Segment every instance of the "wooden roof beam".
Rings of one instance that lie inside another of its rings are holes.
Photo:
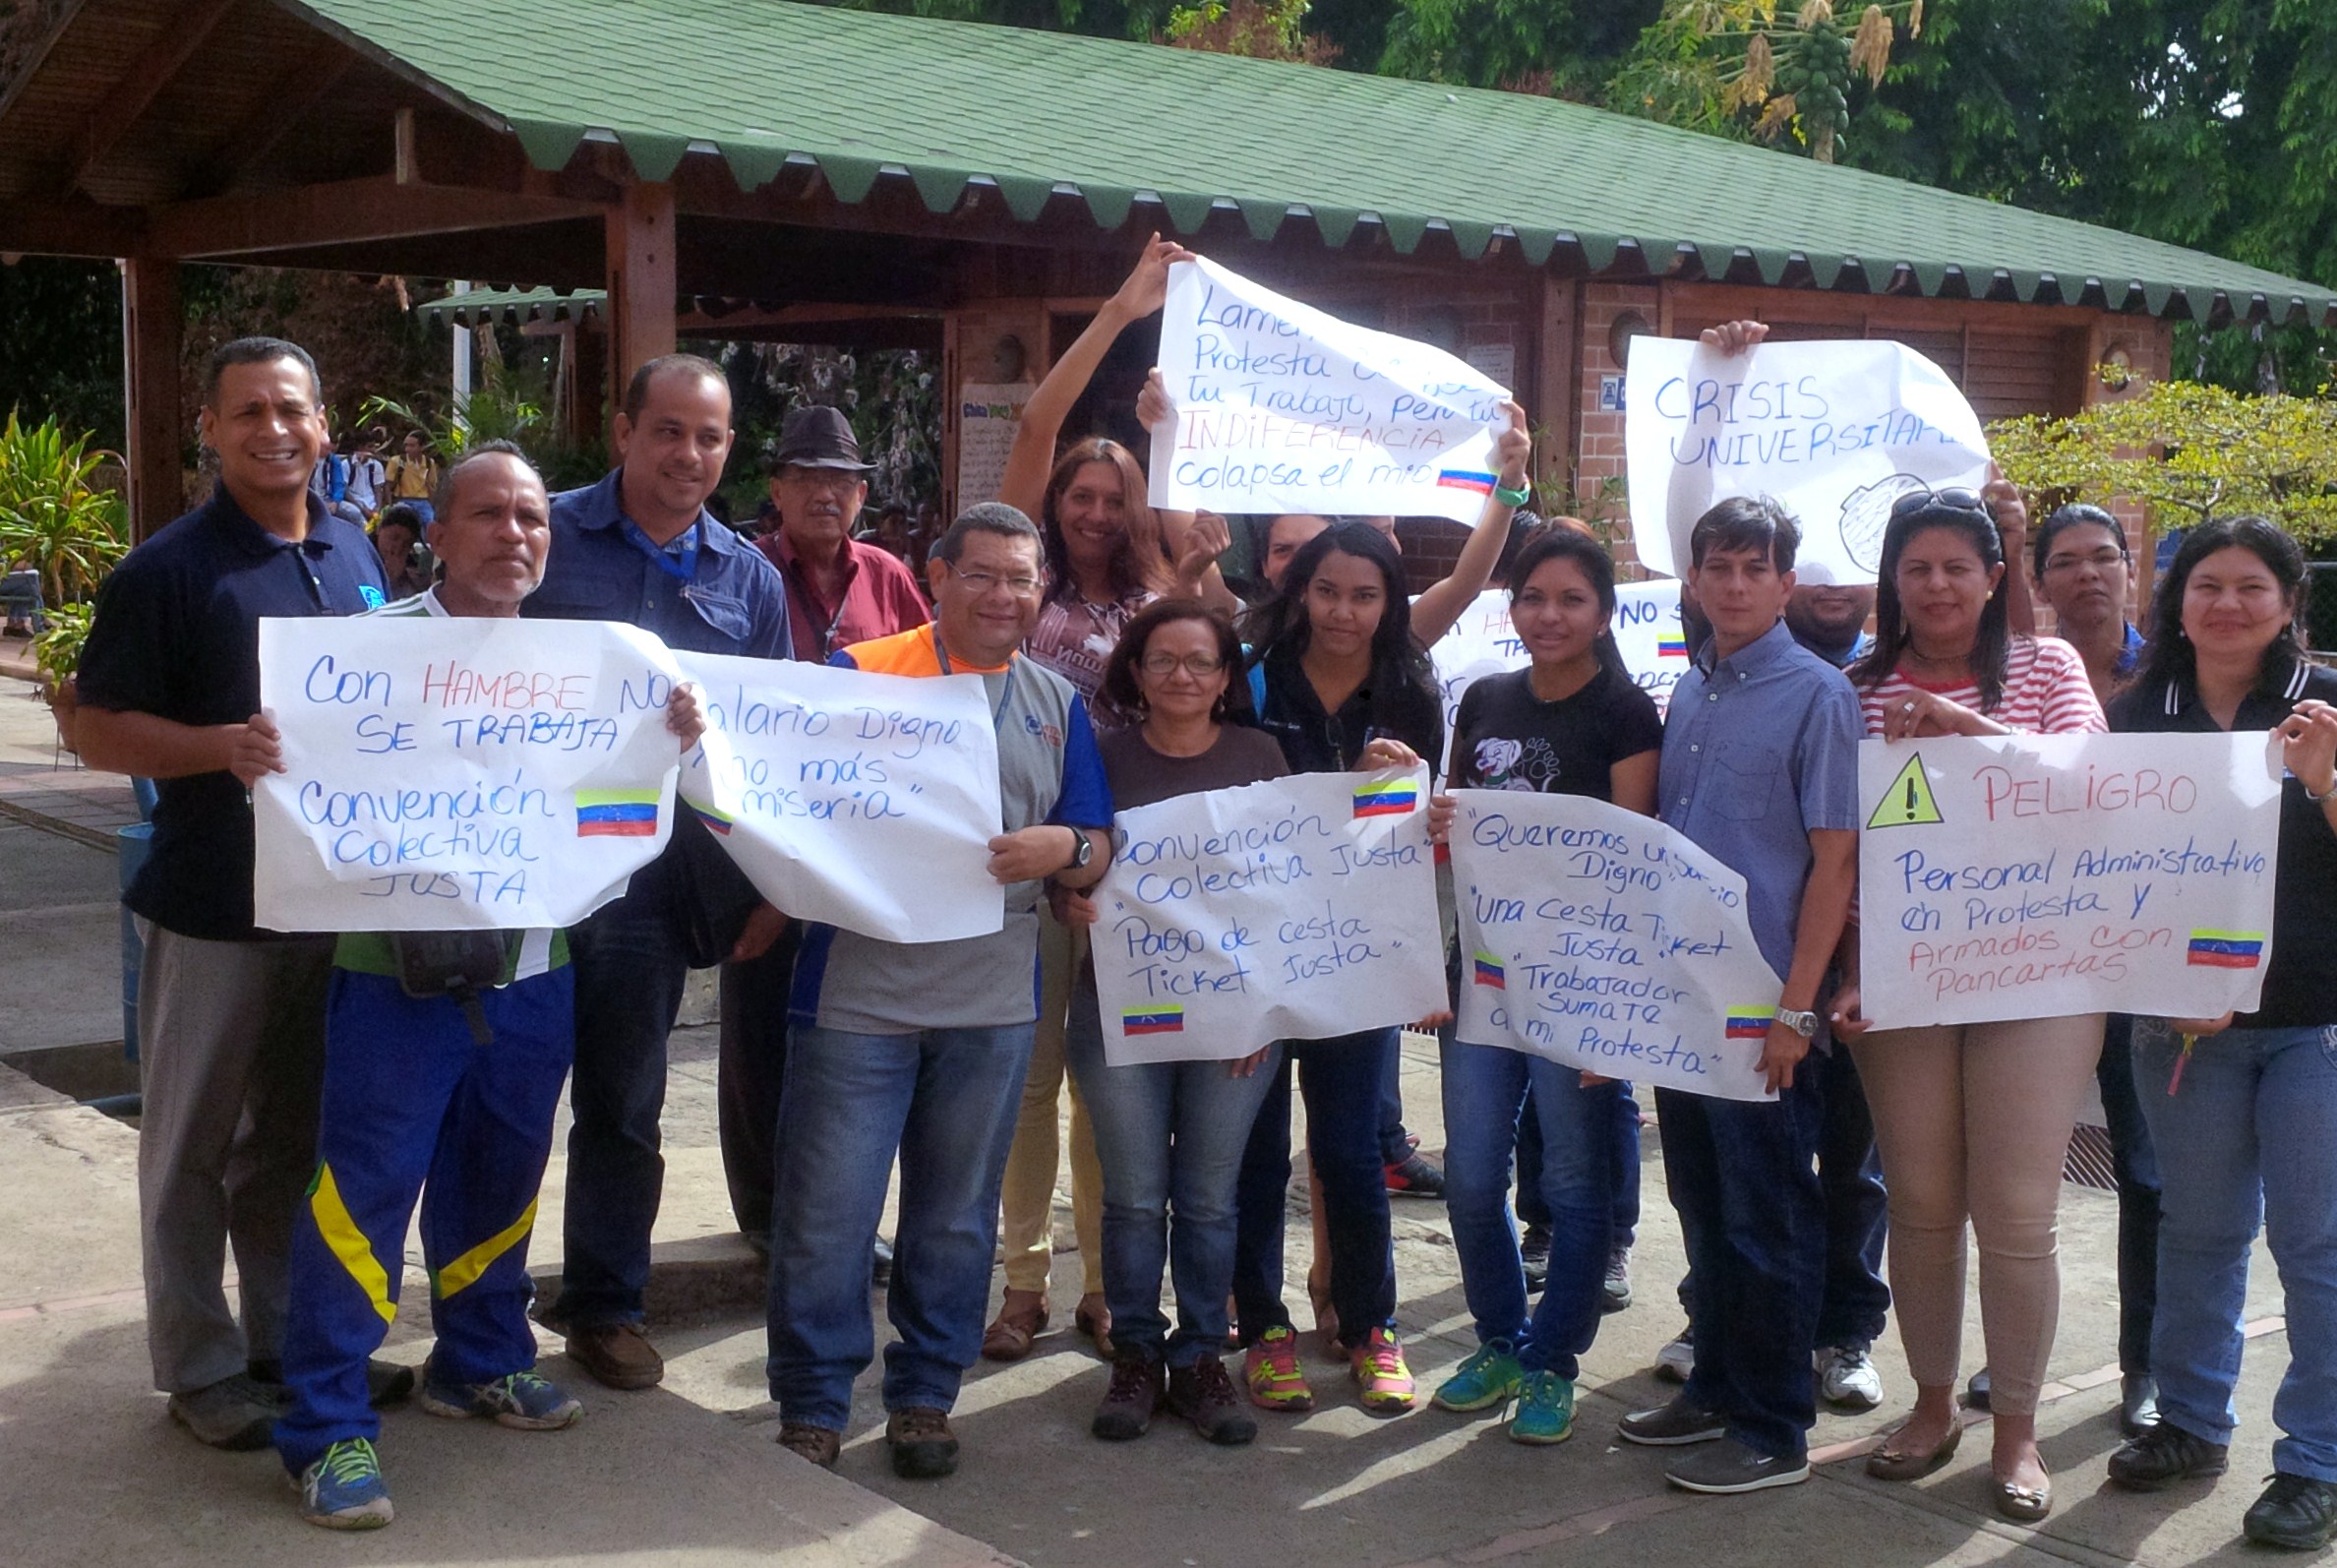
[[[146,253],[187,259],[219,259],[260,252],[358,243],[484,229],[499,229],[583,217],[598,220],[606,210],[597,203],[463,186],[397,183],[393,177],[378,176],[264,192],[242,193],[161,206],[150,211]]]
[[[61,194],[67,194],[83,185],[134,128],[136,124],[239,0],[202,0],[183,16],[172,19],[171,25],[134,63],[90,112],[75,142]]]
[[[136,210],[98,207],[86,201],[66,204],[45,201],[26,204],[0,203],[0,256],[25,254],[112,259],[138,254],[144,249],[144,223]]]

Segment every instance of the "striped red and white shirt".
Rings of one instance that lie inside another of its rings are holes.
[[[1970,682],[1936,684],[1912,679],[1900,668],[1895,668],[1877,686],[1860,690],[1860,704],[1868,738],[1882,736],[1884,715],[1893,699],[1919,690],[1954,701],[2017,732],[2047,734],[2107,731],[2107,721],[2078,652],[2059,638],[2014,636],[2010,640],[2002,694],[1996,708],[1983,710],[1978,686]]]

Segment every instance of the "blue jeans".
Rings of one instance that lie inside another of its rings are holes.
[[[1284,1058],[1277,1066],[1260,1107],[1243,1157],[1240,1175],[1233,1291],[1241,1341],[1249,1346],[1270,1328],[1291,1326],[1282,1299],[1285,1200],[1290,1175],[1290,1082],[1294,1065],[1306,1106],[1314,1178],[1320,1183],[1330,1242],[1331,1294],[1345,1345],[1360,1345],[1374,1326],[1393,1328],[1396,1295],[1389,1205],[1379,1143],[1380,1093],[1388,1059],[1398,1051],[1398,1030],[1389,1028],[1319,1040],[1286,1042]]]
[[[1730,1437],[1763,1455],[1798,1460],[1817,1413],[1811,1352],[1823,1282],[1826,1246],[1825,1208],[1815,1166],[1822,1113],[1821,1073],[1801,1070],[1775,1103],[1737,1102],[1659,1088],[1655,1092],[1668,1187],[1688,1242],[1695,1367],[1683,1397],[1724,1417]]]
[[[2238,1421],[2232,1403],[2243,1352],[2242,1326],[2250,1245],[2261,1222],[2284,1289],[2290,1361],[2274,1400],[2273,1418],[2284,1434],[2272,1447],[2277,1472],[2337,1483],[2337,1027],[2236,1029],[2198,1041],[2174,1094],[2167,1093],[2181,1052],[2179,1039],[2159,1020],[2137,1019],[2131,1062],[2163,1181],[2157,1305],[2151,1350],[2161,1418],[2208,1442],[2228,1443]]]
[[[1891,1296],[1882,1274],[1888,1227],[1888,1199],[1871,1116],[1851,1053],[1838,1043],[1830,1052],[1813,1052],[1802,1064],[1820,1080],[1823,1103],[1818,1158],[1826,1226],[1826,1264],[1813,1349],[1872,1343],[1883,1336]]]
[[[1572,1381],[1579,1373],[1578,1356],[1591,1345],[1599,1323],[1603,1281],[1613,1247],[1616,1102],[1623,1094],[1619,1082],[1584,1088],[1579,1069],[1508,1049],[1452,1041],[1442,1049],[1442,1091],[1447,1141],[1446,1199],[1466,1295],[1480,1345],[1508,1345],[1528,1370],[1551,1370]],[[1528,1323],[1527,1287],[1508,1200],[1521,1108],[1530,1105],[1537,1115],[1543,1152],[1538,1185],[1552,1233],[1547,1284]]]
[[[1279,1048],[1248,1076],[1234,1076],[1225,1060],[1175,1061],[1110,1065],[1105,1059],[1098,996],[1091,974],[1082,974],[1072,996],[1066,1035],[1066,1062],[1087,1107],[1103,1174],[1103,1280],[1118,1351],[1182,1368],[1224,1348],[1236,1235],[1236,1195],[1241,1163],[1259,1108],[1280,1069]],[[1173,1333],[1160,1304],[1163,1265],[1169,1270],[1178,1313]]]
[[[1000,1187],[1036,1026],[1020,1025],[866,1035],[798,1024],[790,1030],[779,1115],[768,1313],[768,1384],[785,1419],[842,1431],[849,1418],[854,1381],[874,1357],[874,1331],[869,1304],[869,1260],[896,1154],[902,1172],[888,1316],[900,1338],[886,1349],[883,1399],[887,1411],[953,1408],[963,1377],[980,1353],[997,1229]]]
[[[1641,1110],[1631,1083],[1621,1081],[1613,1105],[1614,1134],[1611,1146],[1614,1160],[1613,1194],[1613,1244],[1618,1251],[1634,1246],[1641,1210],[1642,1186]],[[1541,1195],[1542,1132],[1530,1086],[1526,1107],[1517,1123],[1516,1176],[1516,1213],[1520,1223],[1548,1229],[1553,1221]],[[1440,1041],[1450,1042],[1450,1026],[1440,1032]]]
[[[2131,1047],[2135,1019],[2129,1014],[2107,1015],[2104,1046],[2097,1067],[2097,1080],[2105,1110],[2119,1207],[2117,1279],[2120,1303],[2119,1366],[2126,1375],[2148,1375],[2151,1369],[2150,1345],[2154,1322],[2161,1185],[2157,1161],[2136,1089]]]
[[[563,1289],[547,1320],[567,1328],[640,1320],[649,1273],[651,1235],[661,1201],[663,1169],[660,1124],[667,1080],[667,1040],[678,1015],[689,969],[662,880],[673,869],[667,856],[636,873],[629,891],[569,930],[576,1021],[564,1230]]]

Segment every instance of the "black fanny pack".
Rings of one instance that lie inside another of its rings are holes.
[[[517,952],[523,934],[518,931],[448,931],[390,934],[390,942],[398,967],[398,979],[404,994],[419,1000],[449,996],[460,1007],[476,1042],[483,1047],[492,1043],[492,1032],[484,1013],[480,995],[500,983]]]

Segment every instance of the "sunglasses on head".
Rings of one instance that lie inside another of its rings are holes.
[[[1906,492],[1893,501],[1888,514],[1893,520],[1935,508],[1973,513],[1988,518],[1987,508],[1978,494],[1966,488],[1952,487],[1937,490],[1924,487]]]

